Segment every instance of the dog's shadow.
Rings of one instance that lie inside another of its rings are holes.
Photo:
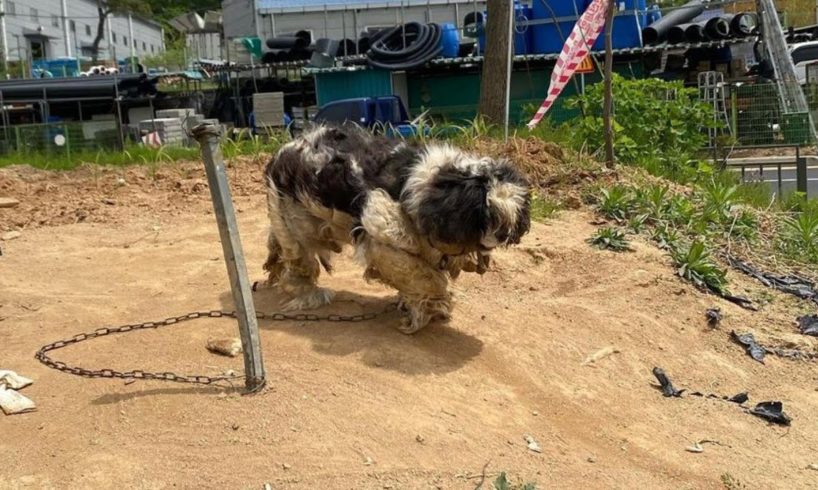
[[[275,357],[275,346],[263,341],[263,330],[275,330],[309,338],[314,351],[320,354],[335,356],[345,356],[358,355],[362,363],[372,368],[391,370],[409,375],[426,374],[440,374],[455,371],[482,352],[483,341],[463,333],[447,325],[432,324],[412,336],[400,333],[395,327],[400,323],[401,316],[397,309],[390,308],[396,301],[395,297],[366,296],[346,291],[337,291],[332,303],[322,308],[305,312],[323,316],[332,314],[343,315],[356,315],[388,311],[372,320],[356,322],[306,321],[305,322],[260,320],[259,327],[262,331],[263,354],[268,365]],[[259,287],[253,294],[256,311],[269,314],[280,312],[283,298],[275,289]],[[231,292],[227,291],[219,296],[224,309],[232,309],[234,305]]]

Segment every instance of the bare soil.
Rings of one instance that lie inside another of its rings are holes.
[[[243,397],[238,389],[81,378],[48,369],[32,357],[42,345],[102,326],[155,320],[192,311],[233,307],[204,177],[194,162],[150,171],[140,168],[49,173],[18,167],[0,170],[0,195],[20,199],[18,208],[0,209],[0,232],[21,231],[21,237],[0,244],[0,369],[11,369],[36,381],[22,392],[38,404],[37,412],[0,418],[0,488],[263,488],[434,489],[475,488],[504,471],[516,482],[536,482],[539,488],[767,488],[806,489],[818,484],[818,423],[818,363],[769,357],[763,365],[752,360],[728,338],[731,329],[754,332],[763,343],[815,351],[816,341],[798,334],[793,319],[815,307],[764,289],[741,275],[730,274],[733,291],[762,301],[761,311],[754,313],[707,295],[678,279],[665,253],[637,239],[632,253],[600,252],[584,242],[594,231],[591,212],[580,208],[534,228],[520,247],[497,253],[495,269],[484,276],[465,275],[454,286],[458,299],[453,321],[407,337],[395,331],[396,313],[363,323],[260,323],[268,384],[261,394]],[[205,350],[207,338],[236,336],[233,320],[207,319],[170,327],[101,338],[53,352],[54,358],[85,367],[219,374],[242,368],[240,358],[221,358]],[[230,169],[244,246],[252,279],[262,279],[266,222],[259,162],[241,161]],[[361,280],[361,269],[345,256],[324,284],[340,292],[336,302],[318,313],[354,314],[379,310],[393,300],[393,291]],[[773,426],[726,401],[694,397],[664,398],[656,388],[650,369],[663,366],[678,387],[730,396],[747,390],[751,403],[780,399],[793,420],[791,428]],[[258,311],[276,312],[281,297],[263,288],[255,296]],[[717,330],[706,325],[705,309],[720,306],[726,318]],[[590,364],[583,361],[607,346],[619,351]],[[540,454],[527,448],[526,435],[539,442]],[[684,449],[703,439],[704,453]]]

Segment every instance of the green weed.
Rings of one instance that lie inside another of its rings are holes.
[[[717,265],[712,259],[708,250],[702,241],[696,240],[690,246],[685,249],[674,249],[671,253],[673,259],[678,269],[678,275],[692,282],[699,287],[706,288],[718,294],[725,294],[727,285],[726,272]]]
[[[601,197],[598,204],[599,212],[608,218],[616,220],[621,222],[626,220],[633,209],[634,204],[631,189],[622,185],[616,185],[608,189],[601,189]]]
[[[592,237],[588,239],[588,243],[602,250],[609,250],[617,252],[627,251],[631,250],[630,245],[624,233],[618,229],[610,227],[605,227],[598,230]]]
[[[518,485],[511,483],[508,478],[505,472],[501,472],[495,480],[492,485],[495,490],[536,490],[536,484],[532,482],[527,483]]]
[[[561,208],[561,206],[559,202],[552,200],[537,193],[533,193],[531,197],[530,210],[530,215],[532,220],[541,222],[553,217]]]

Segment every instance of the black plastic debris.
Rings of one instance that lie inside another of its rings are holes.
[[[660,384],[660,388],[662,392],[665,397],[680,397],[685,390],[678,390],[673,386],[671,381],[664,371],[660,367],[656,367],[652,370],[654,375]]]
[[[750,299],[744,296],[739,296],[728,294],[722,294],[721,297],[726,300],[731,302],[745,309],[753,311],[758,311],[758,309],[753,303]]]
[[[740,393],[739,393],[728,399],[728,401],[739,404],[742,404],[748,401],[749,399],[748,393],[744,392]]]
[[[717,328],[723,317],[720,308],[711,308],[706,311],[706,316],[708,324],[712,328]]]
[[[773,288],[798,297],[802,299],[810,300],[818,303],[818,290],[815,289],[816,285],[808,279],[793,275],[783,276],[762,272],[747,262],[741,260],[731,255],[727,255],[727,262],[734,268],[757,280],[767,287]]]
[[[783,404],[779,401],[759,402],[754,408],[750,409],[750,413],[761,418],[780,425],[789,426],[791,422],[791,418],[783,412]]]
[[[799,326],[800,333],[804,335],[814,336],[818,337],[818,315],[814,314],[812,315],[807,315],[797,318]]]
[[[764,359],[767,352],[765,348],[758,344],[754,338],[753,334],[749,333],[739,334],[732,330],[731,335],[732,339],[739,344],[745,347],[746,350],[750,357],[759,362],[764,364]]]

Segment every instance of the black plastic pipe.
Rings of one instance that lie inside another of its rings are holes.
[[[725,16],[725,19],[729,19],[731,35],[735,37],[746,37],[753,34],[758,25],[758,20],[756,14],[743,12],[733,15]]]
[[[656,44],[665,40],[671,28],[680,24],[687,23],[691,21],[705,10],[704,6],[701,0],[691,0],[683,6],[673,10],[649,26],[642,30],[642,36],[645,44]]]
[[[442,29],[439,25],[434,23],[429,24],[409,23],[394,28],[371,46],[368,56],[368,61],[371,66],[389,70],[406,70],[421,66],[440,54],[443,49],[441,43]]]
[[[725,19],[721,17],[715,17],[708,20],[704,25],[705,33],[708,39],[714,40],[727,39],[730,35],[730,23]]]
[[[690,23],[686,24],[680,24],[671,28],[668,33],[667,38],[669,44],[693,43],[702,42],[705,38],[704,29],[701,25],[694,23]]]
[[[266,44],[269,49],[283,49],[306,48],[310,43],[302,37],[288,36],[279,36],[277,37],[266,39]]]

